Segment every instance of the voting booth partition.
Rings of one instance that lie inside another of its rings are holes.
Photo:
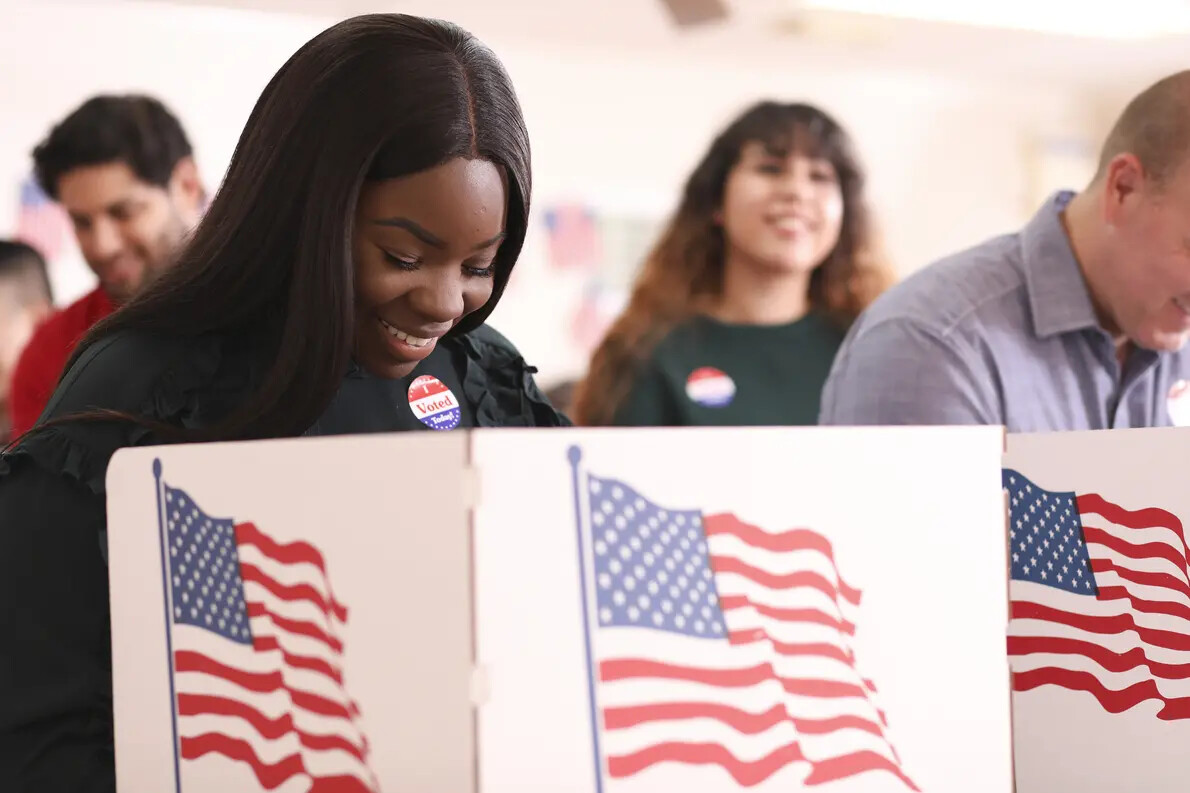
[[[839,428],[480,430],[129,449],[112,459],[108,490],[116,760],[120,791],[590,791],[928,791],[1183,790],[1186,769],[1189,601],[1182,515],[1190,511],[1178,474],[1190,437],[1173,430],[1008,437],[996,427]]]
[[[1185,486],[1190,457],[1190,430],[1173,428],[1008,436],[1003,478],[1009,519],[1011,619],[1007,649],[1013,674],[1014,735],[1017,790],[1024,793],[1064,790],[1172,792],[1186,790],[1190,769],[1190,643],[1190,587],[1184,519],[1190,515],[1190,489]]]

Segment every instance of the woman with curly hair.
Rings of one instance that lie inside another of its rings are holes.
[[[851,322],[893,279],[879,252],[864,194],[864,176],[846,131],[825,112],[808,104],[765,102],[750,107],[718,136],[688,180],[679,207],[643,266],[627,307],[597,349],[576,396],[574,418],[583,425],[674,426],[699,425],[803,425],[817,422],[820,393],[836,352]]]

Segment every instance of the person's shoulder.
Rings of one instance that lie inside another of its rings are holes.
[[[155,436],[149,426],[127,421],[92,421],[79,415],[109,410],[160,424],[178,424],[219,367],[220,346],[211,339],[188,339],[171,335],[129,330],[116,332],[99,339],[78,354],[54,392],[39,424],[27,432],[0,459],[0,466],[24,458],[50,472],[76,480],[96,493],[104,492],[107,464],[119,448],[153,442]]]
[[[57,418],[95,408],[122,411],[138,411],[148,399],[163,376],[191,353],[193,344],[177,336],[139,331],[120,331],[100,339],[83,350],[64,375],[46,410],[46,418]]]
[[[486,351],[506,355],[520,355],[519,351],[509,339],[493,327],[487,324],[483,324],[465,334],[465,338],[476,346]]]
[[[945,337],[956,328],[972,323],[980,324],[1002,320],[1017,322],[1027,300],[1020,235],[1013,233],[995,237],[940,259],[909,275],[874,301],[861,318],[861,325],[870,327],[891,321],[908,321],[925,330]]]
[[[29,342],[29,347],[47,345],[52,345],[57,347],[77,341],[76,337],[81,336],[98,317],[106,313],[104,309],[109,304],[105,295],[98,288],[77,299],[73,302],[50,313],[38,326]]]
[[[684,363],[691,354],[697,356],[707,343],[717,335],[717,328],[714,322],[702,315],[694,315],[667,327],[663,331],[656,335],[645,361],[640,362],[642,366],[663,366],[676,360]]]
[[[164,402],[160,385],[177,360],[187,355],[188,345],[178,338],[141,332],[123,331],[100,338],[79,353],[53,392],[37,426],[24,433],[0,461],[4,465],[25,458],[47,471],[79,482],[96,494],[104,492],[107,463],[117,449],[138,444],[150,435],[148,430],[128,422],[92,421],[71,417],[106,410],[159,420]]]
[[[555,409],[538,387],[533,376],[538,370],[527,363],[519,350],[507,337],[489,325],[484,324],[454,339],[464,350],[463,369],[460,373],[464,392],[468,400],[475,408],[477,425],[481,427],[510,426],[563,426],[571,423],[567,417]]]

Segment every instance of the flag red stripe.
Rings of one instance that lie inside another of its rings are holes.
[[[839,661],[847,665],[852,671],[856,671],[854,665],[847,655],[851,650],[825,644],[789,644],[776,641],[762,627],[745,632],[739,631],[729,635],[729,640],[734,644],[748,644],[760,641],[765,641],[779,654],[788,657],[804,657],[808,655],[819,657],[824,657]],[[864,678],[860,681],[871,693],[876,693],[875,683],[870,679]],[[819,649],[823,652],[814,652]]]
[[[270,718],[249,705],[239,701],[217,696],[179,693],[178,698],[178,716],[221,715],[239,718],[249,723],[257,733],[267,740],[276,740],[290,733],[295,734],[302,745],[313,750],[325,751],[337,749],[348,753],[365,763],[364,749],[340,735],[317,735],[298,729],[289,713],[275,719]]]
[[[342,622],[346,622],[347,616],[346,609],[335,601],[326,599],[316,588],[308,584],[286,585],[269,576],[253,564],[240,561],[241,576],[245,582],[254,582],[262,586],[279,599],[287,602],[308,601],[328,617],[332,615]]]
[[[1084,535],[1087,541],[1104,546],[1128,558],[1142,560],[1161,558],[1173,564],[1176,569],[1183,571],[1183,575],[1179,582],[1183,591],[1190,592],[1186,585],[1185,569],[1186,561],[1169,543],[1159,542],[1133,543],[1106,530],[1084,524]]]
[[[1158,508],[1145,508],[1138,510],[1128,510],[1108,501],[1096,493],[1078,495],[1076,502],[1080,516],[1095,513],[1118,525],[1136,529],[1158,527],[1170,529],[1184,539],[1183,527],[1179,518],[1171,512]]]
[[[748,608],[754,609],[758,614],[782,622],[807,622],[831,627],[849,635],[854,635],[856,627],[853,623],[827,614],[816,609],[779,608],[753,602],[749,597],[742,595],[729,595],[720,597],[720,606],[722,611],[726,612],[737,609]]]
[[[1143,666],[1159,677],[1166,679],[1190,679],[1190,664],[1171,664],[1150,659],[1142,647],[1133,647],[1121,655],[1100,645],[1066,637],[1042,637],[1010,636],[1008,640],[1008,654],[1014,656],[1044,653],[1086,656],[1109,672],[1121,673]]]
[[[788,693],[799,696],[826,698],[857,697],[867,699],[867,692],[864,686],[837,681],[814,679],[801,679],[777,678]]]
[[[295,669],[301,669],[322,674],[334,681],[338,686],[342,687],[343,681],[341,671],[322,659],[292,654],[284,650],[280,645],[276,637],[255,635],[253,639],[253,646],[258,651],[278,651],[288,666]],[[351,701],[348,709],[355,716],[360,716],[360,711],[357,703]]]
[[[1129,600],[1134,609],[1143,613],[1160,614],[1182,618],[1190,622],[1190,606],[1180,603],[1169,601],[1154,601],[1142,599],[1135,596],[1123,586],[1115,586],[1113,587],[1102,587],[1099,591],[1098,600],[1105,602],[1115,600]]]
[[[356,714],[345,706],[321,696],[288,687],[280,672],[259,673],[247,672],[226,665],[193,651],[180,650],[175,653],[175,668],[178,673],[194,672],[212,675],[228,681],[248,690],[260,693],[283,691],[287,693],[295,705],[313,713],[351,720]]]
[[[323,556],[312,544],[299,541],[286,544],[281,544],[262,532],[251,522],[235,525],[237,545],[253,545],[270,558],[283,564],[309,563],[320,571],[328,588],[328,593],[338,609],[343,609],[344,616],[340,619],[346,620],[346,608],[335,601],[329,587],[329,581]]]
[[[631,776],[653,765],[670,762],[692,765],[716,765],[724,768],[738,784],[747,787],[759,784],[789,764],[805,760],[799,745],[795,743],[780,747],[763,758],[753,761],[744,761],[737,758],[721,744],[661,743],[631,754],[608,758],[608,770],[611,777],[620,778]]]
[[[711,555],[710,560],[716,576],[726,573],[738,574],[764,587],[778,591],[797,588],[810,588],[820,591],[836,604],[840,597],[845,595],[840,588],[819,573],[808,571],[780,574],[772,573],[753,566],[733,557]],[[853,605],[857,604],[859,600],[854,600]]]
[[[274,764],[263,763],[247,742],[219,734],[209,733],[194,737],[182,737],[181,742],[181,754],[184,759],[197,759],[209,753],[219,754],[243,762],[251,767],[261,786],[267,790],[274,790],[296,775],[307,775],[301,756],[297,754],[291,755]],[[328,777],[312,778],[309,793],[373,793],[374,789],[371,784],[354,776],[337,775]]]
[[[744,734],[758,734],[790,719],[788,712],[783,706],[777,705],[762,713],[752,713],[726,705],[701,702],[676,702],[649,705],[605,708],[603,713],[605,729],[611,730],[631,728],[642,724],[660,721],[700,719],[712,719],[723,723]]]
[[[646,678],[677,679],[730,688],[751,686],[767,680],[777,680],[787,692],[798,696],[827,698],[856,697],[866,697],[866,691],[862,686],[831,680],[785,678],[778,675],[771,664],[763,663],[752,667],[732,669],[711,669],[681,666],[642,659],[616,659],[602,661],[599,666],[601,680],[608,682],[627,679]]]
[[[822,535],[809,529],[796,529],[777,534],[769,533],[754,525],[745,523],[732,514],[718,514],[704,517],[705,536],[728,535],[734,536],[751,546],[774,552],[790,552],[804,550],[818,551],[830,561],[839,579],[839,589],[848,601],[858,605],[861,598],[861,591],[846,584],[838,574],[830,541]]]
[[[1190,588],[1186,583],[1167,573],[1152,572],[1135,570],[1117,565],[1109,559],[1102,559],[1092,558],[1091,567],[1094,573],[1113,572],[1125,580],[1140,585],[1170,590],[1190,599]]]
[[[249,617],[268,617],[279,628],[288,632],[321,641],[337,654],[344,650],[341,641],[325,632],[322,628],[307,621],[296,620],[278,615],[259,602],[248,602],[246,606]]]
[[[919,790],[908,776],[903,773],[898,764],[877,753],[869,751],[863,751],[820,761],[814,761],[812,770],[805,783],[808,786],[824,784],[871,771],[884,771],[897,777],[911,790],[915,791]]]
[[[844,715],[823,719],[805,719],[797,718],[793,719],[796,728],[800,733],[817,735],[828,734],[844,729],[859,730],[885,738],[884,729],[887,725],[887,720],[883,711],[877,710],[880,719],[879,723],[854,715]]]
[[[1147,700],[1157,700],[1165,704],[1157,718],[1164,720],[1174,720],[1190,718],[1190,698],[1167,698],[1162,695],[1153,680],[1145,680],[1118,691],[1109,689],[1090,672],[1045,667],[1038,669],[1013,673],[1013,686],[1016,691],[1027,691],[1046,685],[1054,685],[1068,689],[1087,692],[1096,698],[1104,709],[1111,713],[1121,713]]]
[[[301,755],[295,753],[273,764],[265,763],[259,758],[251,745],[245,741],[214,733],[207,733],[194,737],[182,737],[180,741],[181,756],[188,760],[198,759],[209,753],[219,754],[246,763],[252,770],[261,786],[267,790],[272,790],[280,786],[293,777],[306,772]]]
[[[1175,650],[1186,651],[1190,650],[1190,636],[1168,631],[1139,626],[1131,613],[1114,616],[1094,616],[1068,612],[1051,607],[1021,600],[1014,600],[1011,605],[1011,615],[1013,619],[1034,619],[1068,625],[1091,633],[1108,634],[1119,634],[1134,630],[1144,643]]]
[[[339,685],[343,683],[341,672],[322,659],[292,654],[283,649],[280,645],[276,637],[269,636],[253,635],[253,645],[256,650],[262,652],[274,650],[280,652],[285,664],[296,669],[302,669],[319,673],[329,678]]]
[[[764,630],[759,628],[732,632],[729,637],[730,644],[743,645],[767,640],[778,653],[788,656],[812,656],[829,658],[851,666],[854,664],[854,654],[850,649],[827,643],[788,643],[776,641]]]
[[[350,776],[334,776],[332,777],[322,777],[313,779],[312,785],[306,793],[375,793],[374,788],[356,777]]]
[[[783,722],[791,722],[798,732],[810,734],[825,734],[844,729],[860,730],[883,738],[883,730],[880,724],[858,716],[849,715],[823,719],[795,719],[783,705],[777,705],[762,713],[753,713],[718,703],[680,702],[626,707],[609,707],[604,710],[604,723],[607,730],[632,728],[641,724],[660,721],[696,719],[712,719],[723,723],[744,734],[759,734]]]

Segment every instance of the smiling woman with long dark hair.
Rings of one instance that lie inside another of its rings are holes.
[[[301,48],[269,82],[247,123],[220,191],[174,267],[82,340],[39,424],[0,459],[0,790],[83,793],[114,790],[104,478],[111,455],[121,447],[159,443],[494,426],[546,426],[567,423],[535,386],[530,369],[510,343],[483,323],[499,299],[522,247],[530,208],[530,153],[526,128],[509,78],[493,53],[453,24],[399,15],[371,15],[336,24]]]

